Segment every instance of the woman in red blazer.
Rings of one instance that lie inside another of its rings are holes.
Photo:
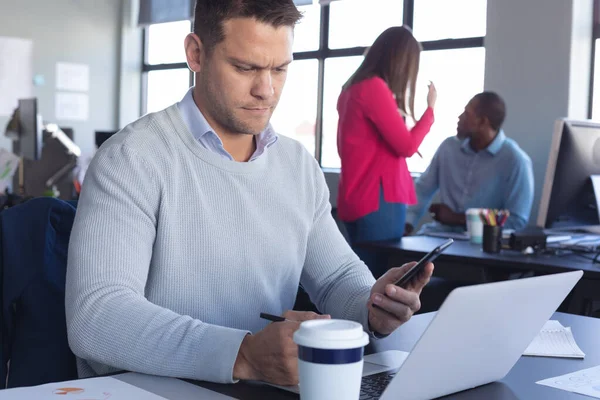
[[[402,238],[404,230],[406,206],[417,202],[414,187],[405,159],[414,155],[435,120],[433,110],[437,96],[435,86],[430,83],[427,101],[429,107],[411,130],[407,128],[403,116],[414,118],[414,96],[419,65],[421,46],[406,27],[391,27],[384,31],[375,41],[368,51],[363,62],[344,86],[337,103],[339,117],[337,143],[341,166],[338,200],[338,217],[345,222],[351,244],[356,252],[378,278],[385,270],[385,261],[381,262],[375,254],[363,250],[355,246],[359,242]]]

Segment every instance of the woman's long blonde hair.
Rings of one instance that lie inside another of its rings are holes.
[[[414,37],[411,30],[403,26],[398,27],[391,27],[382,32],[365,54],[365,58],[356,71],[344,85],[343,91],[356,83],[377,76],[383,79],[395,96],[397,105],[403,114],[414,118],[414,101],[419,64],[422,47]]]

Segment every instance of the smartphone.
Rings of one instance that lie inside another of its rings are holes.
[[[451,245],[452,245],[454,241],[453,239],[449,239],[439,246],[434,249],[426,255],[419,261],[400,278],[395,284],[400,287],[404,287],[408,283],[417,275],[418,275],[429,262],[433,262],[439,255]]]

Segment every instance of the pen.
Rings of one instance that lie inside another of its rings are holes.
[[[274,322],[280,322],[287,321],[287,319],[283,317],[266,313],[260,313],[260,318],[268,320]]]

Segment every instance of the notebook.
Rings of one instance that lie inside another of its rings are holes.
[[[585,355],[576,343],[570,327],[565,327],[555,320],[548,320],[540,332],[524,352],[523,355],[528,356],[541,356],[552,357],[575,358],[584,358]]]

